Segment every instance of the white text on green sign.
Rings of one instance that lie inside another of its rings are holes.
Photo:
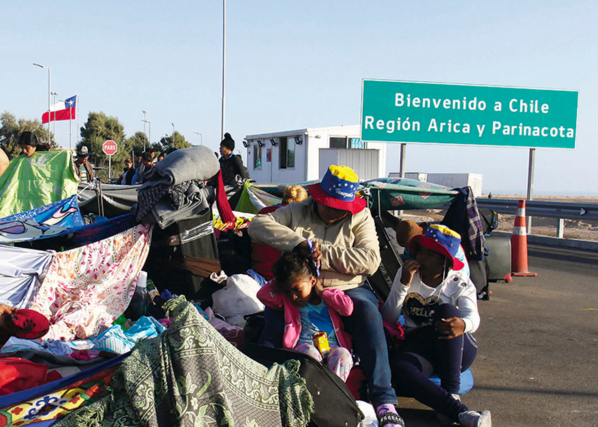
[[[578,92],[553,90],[484,86],[475,86],[372,80],[364,80],[362,106],[362,140],[373,141],[433,143],[546,148],[575,148]]]

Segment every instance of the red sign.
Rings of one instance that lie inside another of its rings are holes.
[[[117,151],[117,145],[115,141],[111,140],[108,140],[104,142],[103,147],[103,151],[106,155],[110,156],[114,155]]]

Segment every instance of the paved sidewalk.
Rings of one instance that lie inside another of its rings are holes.
[[[554,248],[529,244],[529,269],[539,274],[534,278],[517,278],[510,284],[500,283],[491,285],[492,296],[490,301],[478,301],[483,323],[476,334],[480,347],[477,359],[472,368],[475,378],[474,390],[463,396],[463,402],[473,410],[491,409],[494,427],[535,426],[539,427],[598,426],[598,254],[570,249]],[[412,399],[400,398],[399,404],[408,427],[437,426],[434,412]]]

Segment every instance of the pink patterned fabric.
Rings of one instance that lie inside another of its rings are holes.
[[[44,339],[84,339],[95,336],[112,325],[113,321],[123,313],[131,301],[136,285],[139,273],[148,255],[151,232],[151,227],[147,225],[139,225],[109,238],[69,251],[58,253],[51,263],[45,279],[29,307],[49,317],[51,323],[50,330]]]

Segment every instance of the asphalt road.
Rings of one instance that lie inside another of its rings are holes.
[[[488,409],[492,411],[493,425],[500,427],[535,426],[548,427],[583,426],[598,426],[598,254],[578,250],[555,248],[529,244],[529,270],[539,274],[535,278],[515,278],[511,284],[501,283],[491,284],[492,295],[489,301],[479,301],[479,308],[482,318],[481,326],[476,335],[480,349],[472,369],[475,379],[475,388],[461,399],[472,409],[479,410]],[[437,426],[435,412],[411,399],[399,398],[399,407],[408,427]]]

